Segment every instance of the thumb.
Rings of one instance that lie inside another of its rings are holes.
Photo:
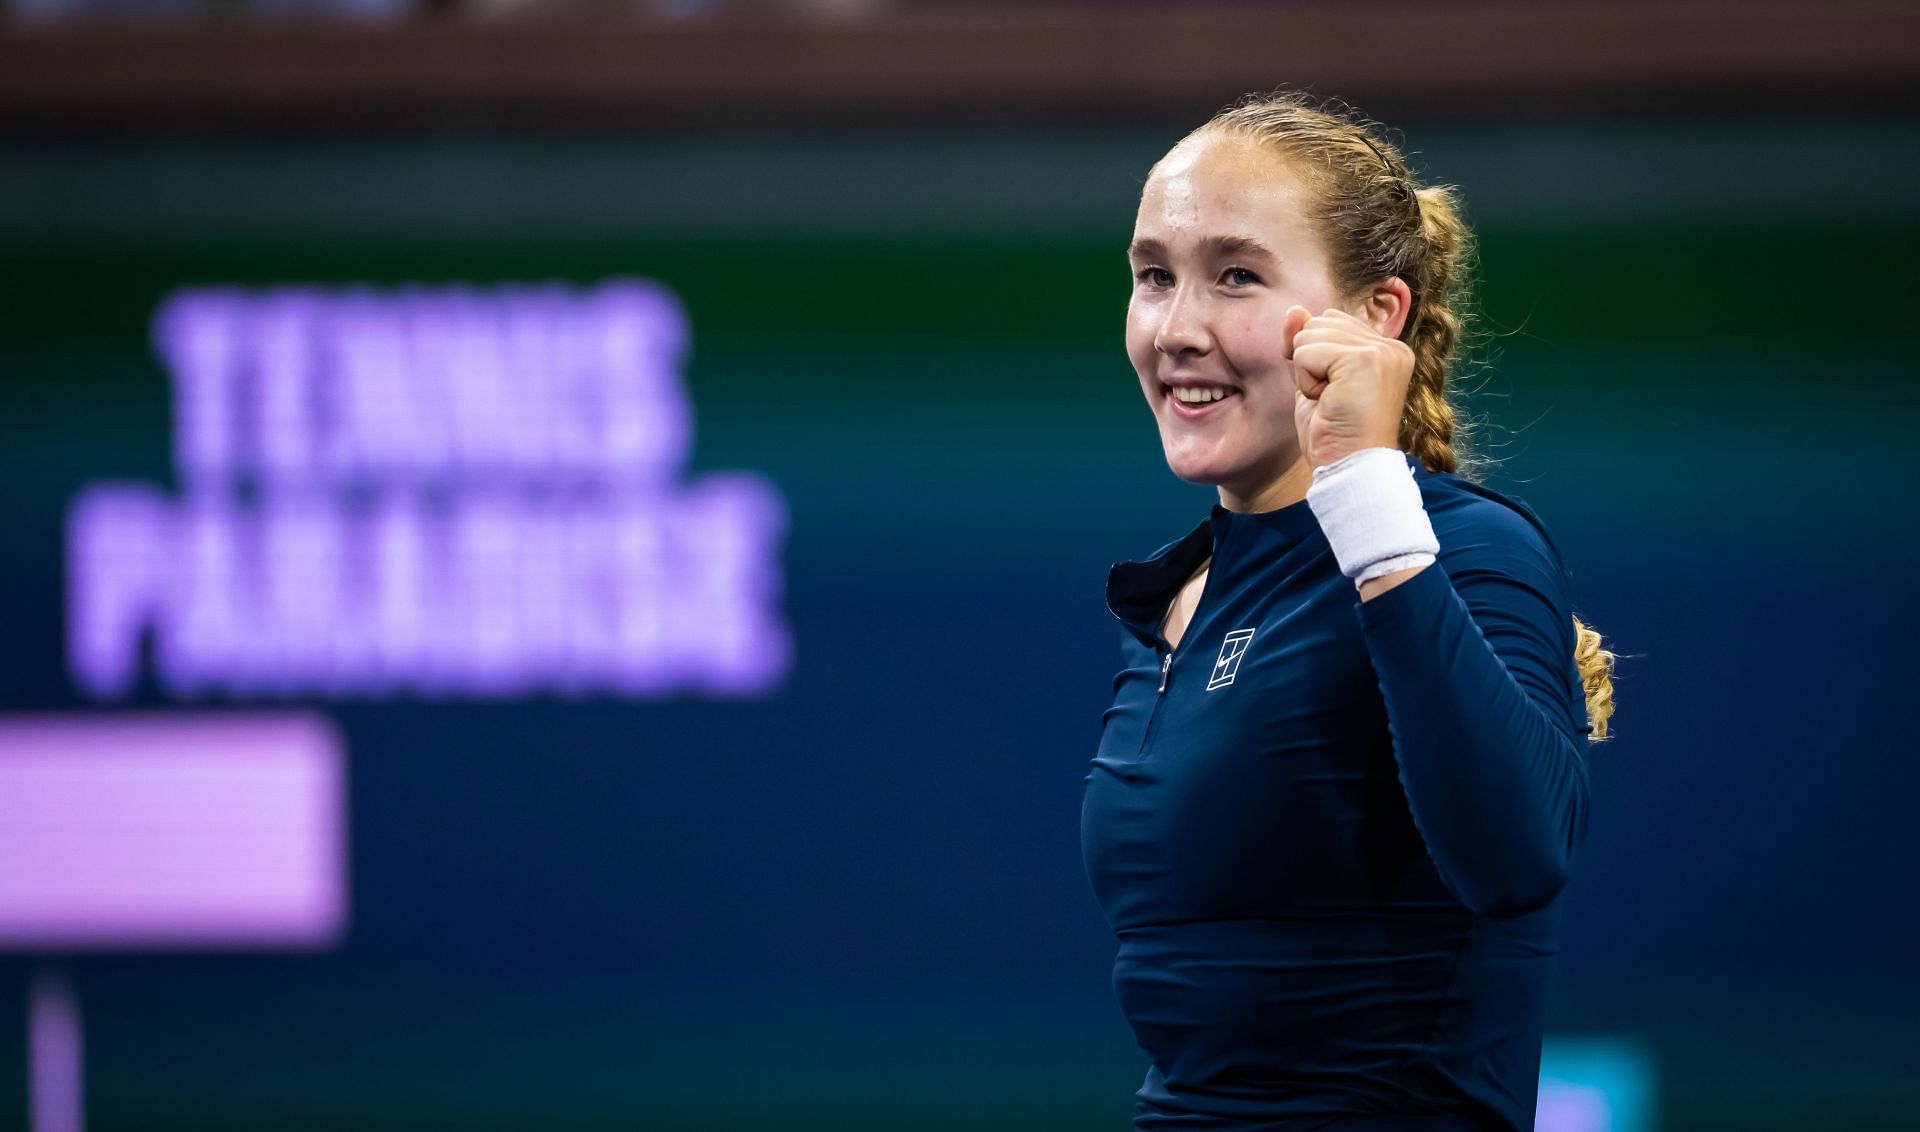
[[[1306,308],[1297,304],[1288,308],[1283,326],[1284,357],[1289,361],[1293,359],[1295,337],[1311,318],[1313,314]]]

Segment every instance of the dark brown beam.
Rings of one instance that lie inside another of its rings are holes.
[[[355,112],[574,111],[755,120],[813,114],[860,116],[951,111],[1099,113],[1215,103],[1238,92],[1286,83],[1369,102],[1448,109],[1519,109],[1531,101],[1596,109],[1687,98],[1791,100],[1798,92],[1899,101],[1920,91],[1920,6],[1911,3],[1723,1],[1659,3],[1419,3],[1362,0],[1344,3],[1103,5],[905,11],[854,24],[759,19],[664,23],[582,20],[480,24],[451,21],[388,28],[163,26],[14,30],[0,35],[0,111],[9,117],[218,113],[285,115]]]

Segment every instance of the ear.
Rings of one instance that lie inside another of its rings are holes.
[[[1378,333],[1391,338],[1401,337],[1412,308],[1411,290],[1399,276],[1391,276],[1373,285],[1362,296],[1360,307],[1355,313]]]

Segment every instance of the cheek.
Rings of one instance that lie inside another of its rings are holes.
[[[1264,305],[1260,308],[1238,311],[1222,325],[1218,333],[1221,347],[1234,362],[1236,368],[1250,380],[1280,378],[1291,388],[1291,367],[1286,362],[1284,322],[1286,306],[1271,308]]]
[[[1144,378],[1153,372],[1155,355],[1154,340],[1158,330],[1158,323],[1151,310],[1136,301],[1129,304],[1125,335],[1127,354]]]

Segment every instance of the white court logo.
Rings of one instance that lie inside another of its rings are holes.
[[[1250,628],[1232,631],[1226,636],[1206,690],[1211,691],[1233,683],[1241,660],[1256,630]]]

